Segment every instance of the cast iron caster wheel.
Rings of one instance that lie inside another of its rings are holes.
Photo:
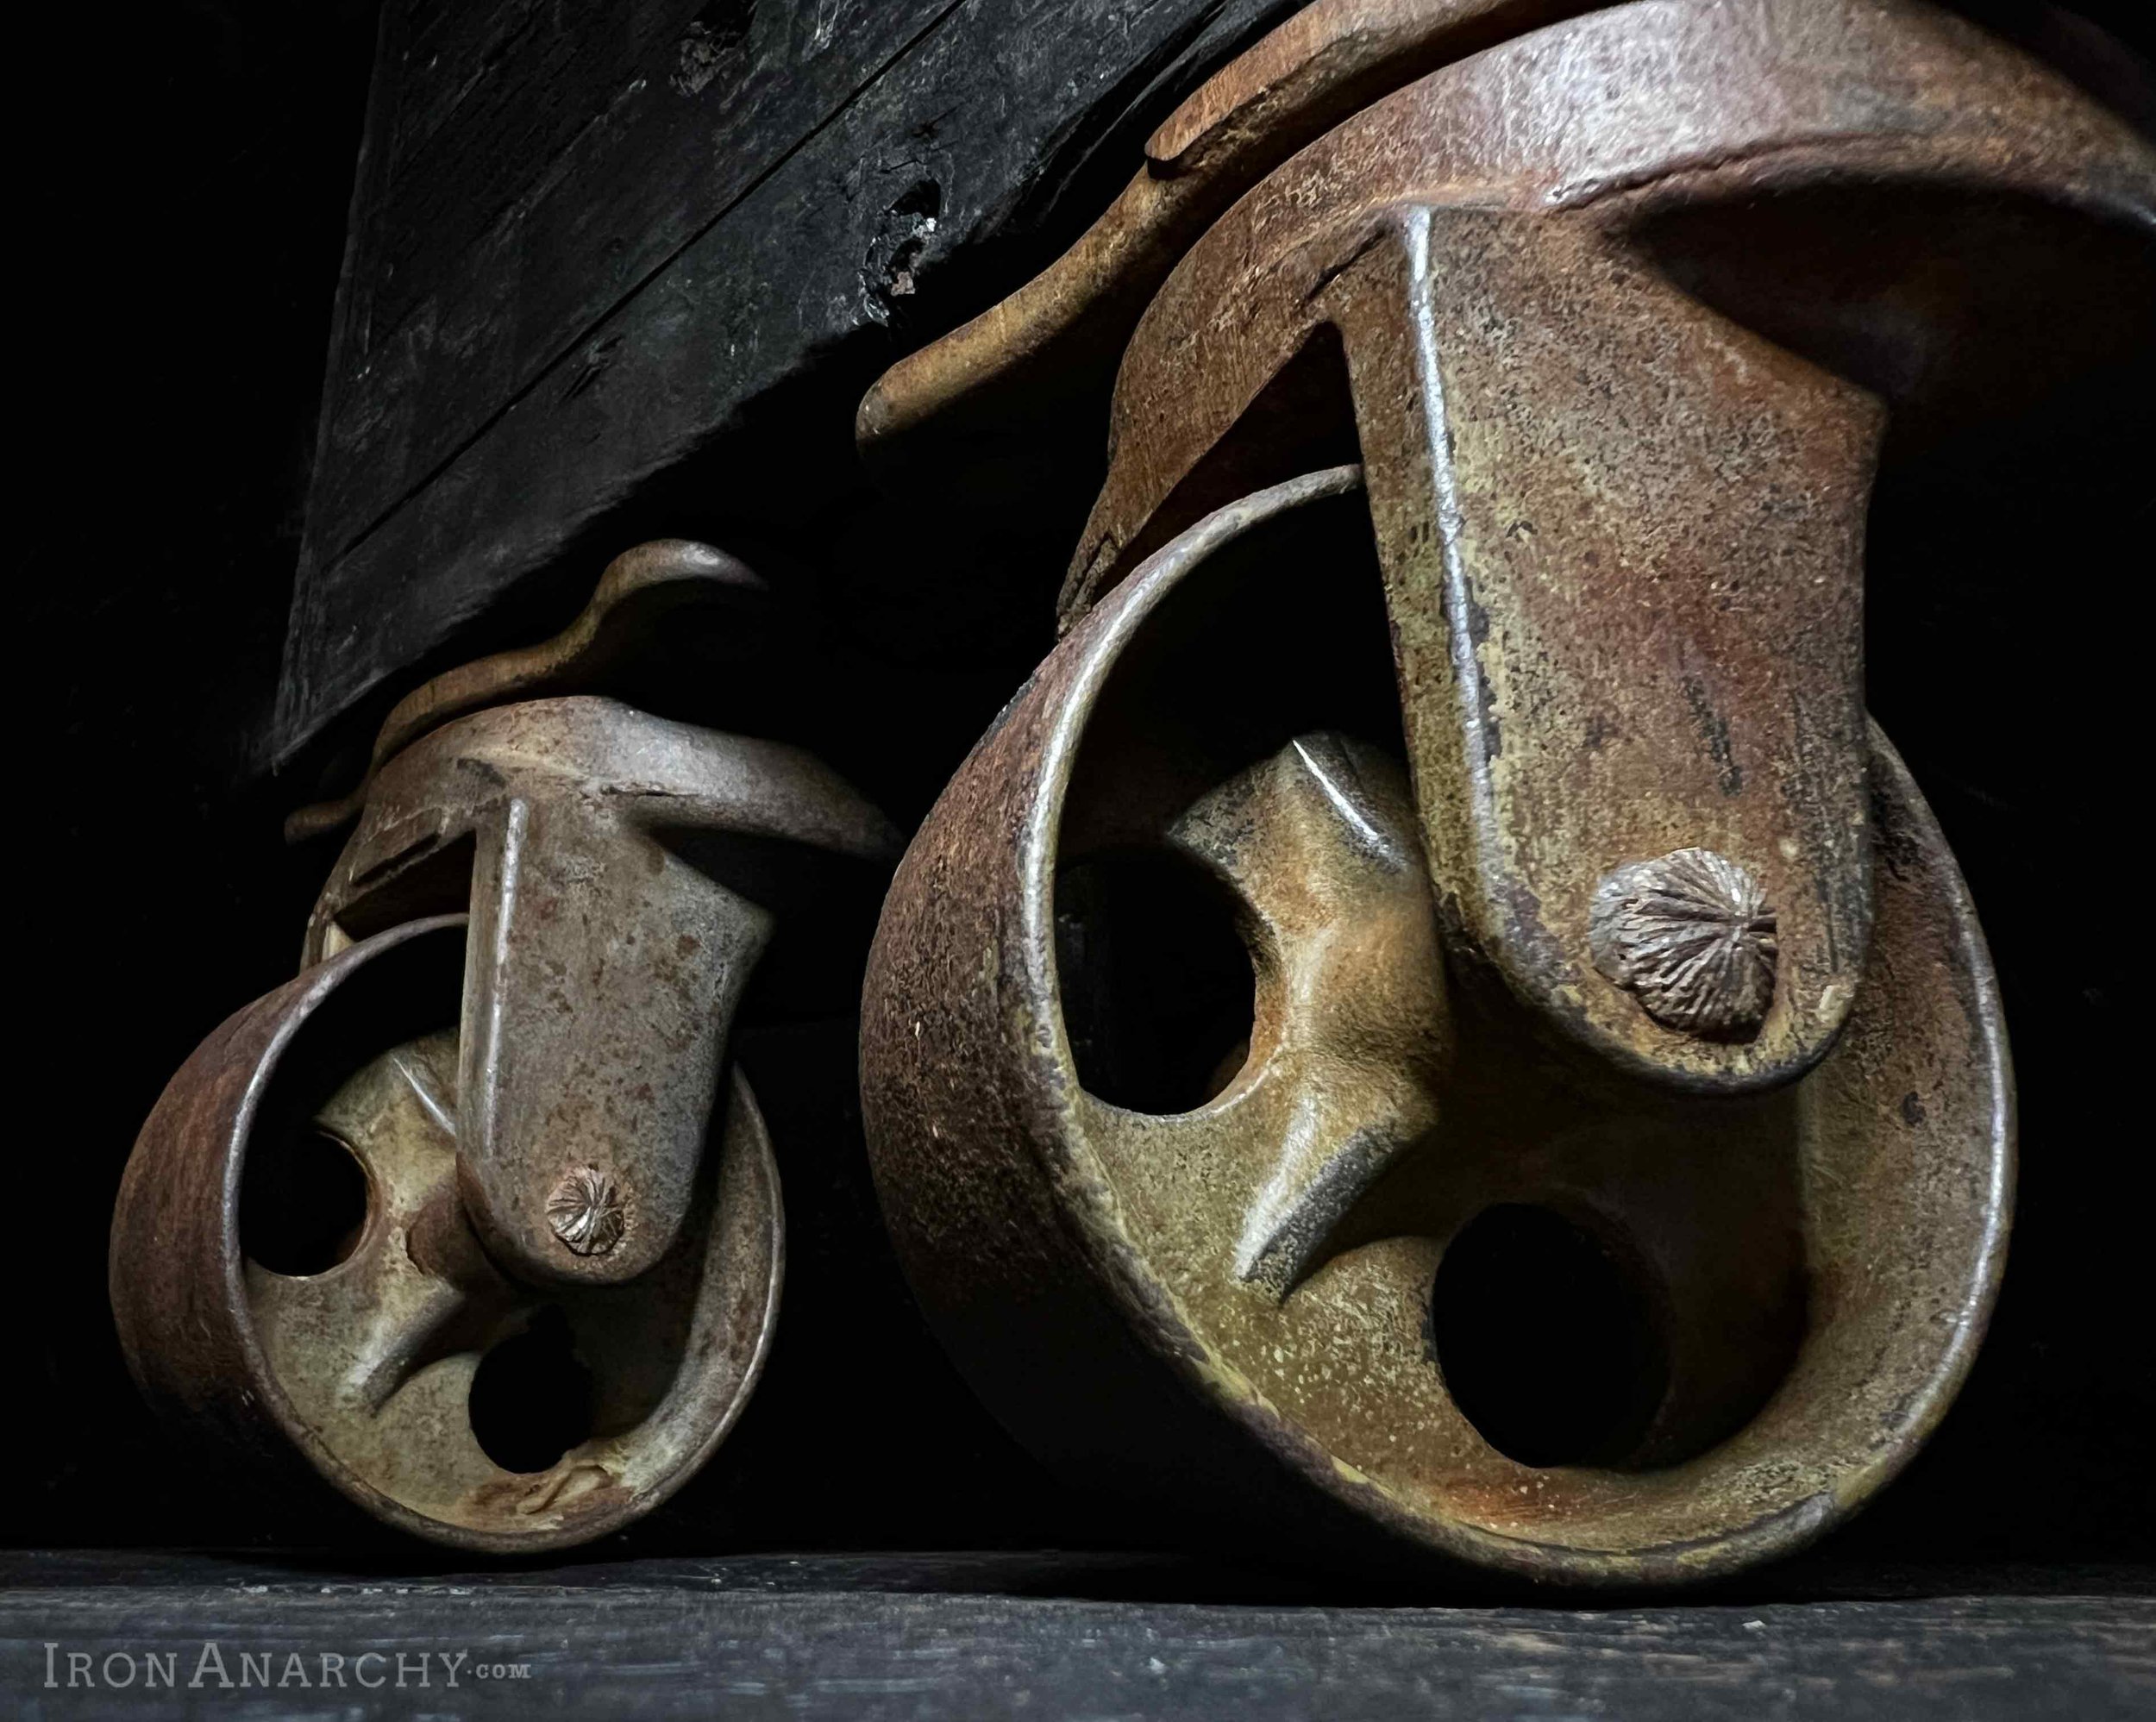
[[[1360,501],[1352,468],[1262,492],[1175,539],[1069,635],[951,784],[902,862],[871,956],[862,1026],[865,1120],[881,1195],[911,1279],[947,1344],[1013,1431],[1065,1474],[1211,1515],[1284,1556],[1413,1565],[1433,1556],[1540,1581],[1658,1585],[1723,1574],[1802,1545],[1853,1511],[1905,1463],[1941,1417],[1975,1355],[2002,1266],[2012,1180],[2011,1080],[1988,955],[1955,864],[1902,763],[1875,730],[1868,765],[1877,905],[1859,990],[1833,1049],[1796,1080],[1748,1093],[1700,1095],[1557,1041],[1454,944],[1430,886],[1414,796],[1390,748],[1309,723],[1324,691],[1383,688],[1384,661],[1321,673],[1308,571],[1341,566],[1322,539],[1271,539],[1322,512],[1351,533]],[[1730,924],[1751,939],[1766,917],[1756,904]]]
[[[376,1518],[438,1543],[497,1554],[541,1552],[599,1537],[649,1512],[692,1475],[723,1439],[755,1386],[775,1320],[782,1269],[782,1224],[776,1165],[754,1097],[737,1072],[721,1103],[680,1233],[655,1266],[623,1284],[531,1283],[505,1275],[469,1225],[457,1175],[457,1017],[464,965],[464,916],[412,922],[355,943],[226,1021],[174,1077],[145,1127],[122,1187],[112,1242],[111,1290],[122,1340],[140,1386],[154,1405],[286,1475],[312,1471]],[[555,1216],[564,1240],[599,1243],[622,1224],[620,1197],[598,1171],[557,1191]]]

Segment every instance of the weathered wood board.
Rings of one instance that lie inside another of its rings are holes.
[[[1144,129],[1209,71],[1290,9],[1294,0],[621,0],[592,8],[396,0],[385,12],[270,757],[283,761],[382,683],[437,654],[534,577],[619,547],[606,529],[653,480],[694,461],[722,493],[760,402],[782,390],[818,390],[821,410],[790,473],[739,479],[740,513],[784,527],[814,517],[821,497],[860,485],[845,440],[852,400],[889,359],[992,301],[1083,227],[1136,166]]]
[[[1837,1722],[2107,1722],[2156,1709],[2156,1602],[2144,1574],[2075,1573],[2021,1592],[1957,1588],[1948,1575],[1802,1600],[1778,1595],[1662,1606],[1346,1606],[1263,1594],[1263,1586],[1157,1559],[1018,1556],[741,1558],[459,1575],[368,1575],[167,1557],[14,1557],[0,1603],[6,1690],[23,1714],[47,1719],[185,1713],[244,1719],[306,1714],[707,1716],[829,1719],[1169,1717],[1238,1722],[1395,1722],[1395,1718],[1647,1718],[1672,1722],[1821,1718]]]

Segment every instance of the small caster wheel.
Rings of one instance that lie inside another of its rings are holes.
[[[756,1383],[777,1314],[783,1254],[780,1187],[770,1144],[747,1082],[735,1073],[699,1168],[685,1223],[655,1266],[621,1285],[537,1282],[505,1274],[473,1230],[459,1187],[458,1008],[466,933],[460,916],[414,922],[360,941],[230,1018],[176,1076],[146,1126],[122,1190],[112,1245],[112,1292],[122,1342],[148,1398],[285,1472],[308,1468],[375,1517],[438,1543],[496,1554],[535,1552],[590,1541],[639,1518],[680,1487],[724,1438]],[[554,1211],[565,1234],[592,1249],[621,1224],[617,1194],[599,1174],[567,1181]]]
[[[755,1385],[777,1311],[782,1255],[780,1181],[755,1099],[728,1053],[736,1007],[770,947],[766,998],[808,1007],[849,993],[866,916],[897,842],[880,813],[799,750],[661,719],[605,698],[567,697],[475,711],[431,730],[379,767],[309,925],[304,973],[225,1023],[172,1081],[136,1144],[115,1215],[110,1285],[122,1344],[149,1399],[279,1469],[318,1474],[379,1518],[424,1537],[497,1554],[558,1549],[615,1531],[661,1502],[711,1455]]]

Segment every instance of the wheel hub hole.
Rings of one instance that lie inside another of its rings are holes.
[[[473,1435],[486,1456],[505,1471],[529,1474],[546,1471],[592,1433],[595,1421],[593,1384],[591,1373],[576,1355],[574,1337],[562,1312],[551,1306],[536,1315],[524,1331],[495,1344],[483,1357],[472,1380],[467,1412]]]
[[[260,1266],[275,1274],[298,1276],[322,1274],[348,1258],[364,1235],[370,1205],[368,1176],[354,1151],[336,1136],[312,1127],[285,1141],[267,1143],[248,1153],[243,1171],[240,1202],[240,1234],[243,1253]]]
[[[1432,1353],[1456,1406],[1492,1447],[1531,1467],[1620,1462],[1638,1446],[1666,1392],[1669,1371],[1652,1314],[1636,1280],[1595,1234],[1550,1208],[1506,1203],[1489,1208],[1463,1228],[1449,1243],[1432,1284],[1430,1333]]]
[[[1059,873],[1056,896],[1056,943],[1062,1005],[1080,1080],[1089,1093],[1113,1105],[1156,1115],[1188,1111],[1207,1103],[1232,1083],[1247,1060],[1254,1019],[1255,978],[1251,957],[1238,925],[1238,904],[1227,889],[1194,864],[1168,850],[1113,851],[1074,862]]]

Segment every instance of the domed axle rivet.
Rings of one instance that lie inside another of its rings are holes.
[[[623,1207],[613,1178],[597,1168],[586,1167],[572,1170],[562,1177],[548,1197],[547,1206],[548,1220],[557,1237],[573,1252],[580,1255],[605,1255],[621,1241],[625,1227]]]
[[[1744,1039],[1758,1032],[1773,998],[1777,963],[1777,917],[1753,877],[1745,867],[1708,848],[1689,848],[1618,868],[1599,884],[1590,910],[1589,943],[1597,970],[1632,994],[1655,1021],[1703,1039]]]

